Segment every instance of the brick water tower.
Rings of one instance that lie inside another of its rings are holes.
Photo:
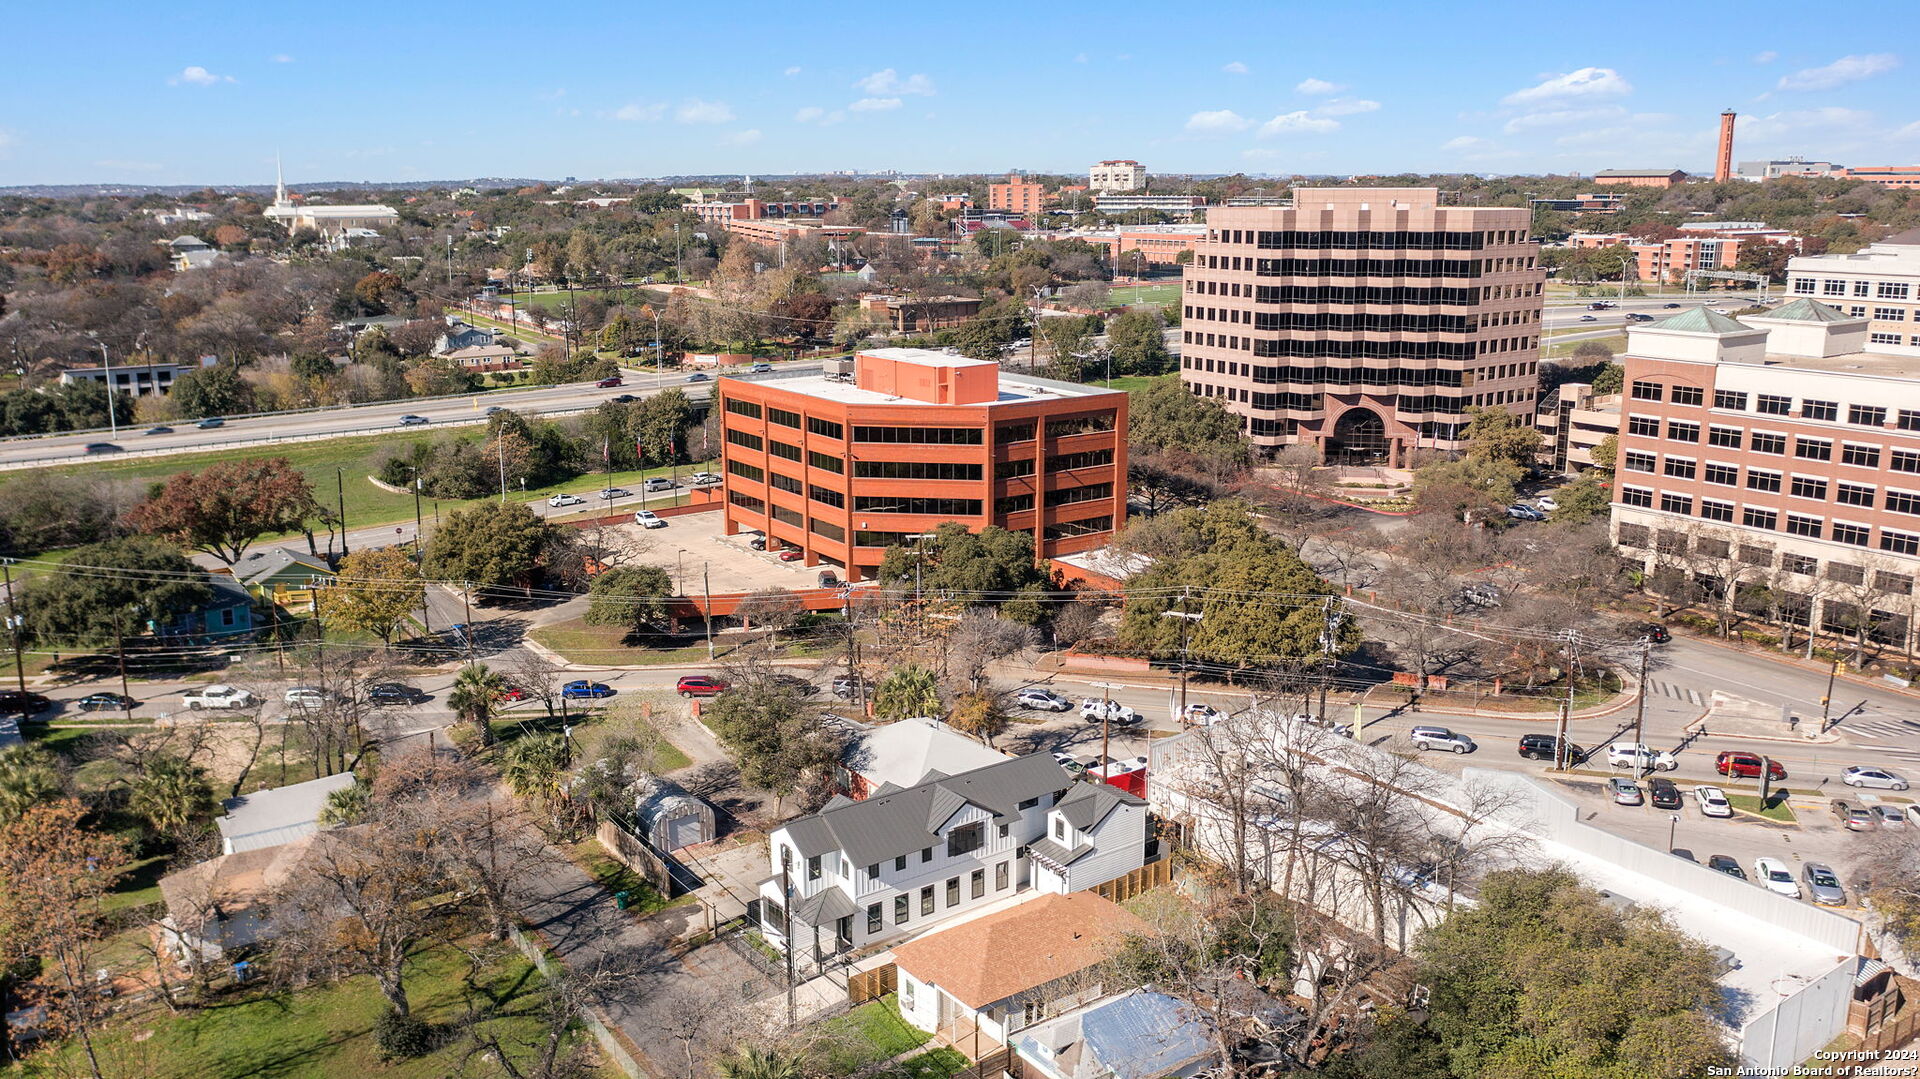
[[[1718,149],[1714,178],[1715,182],[1726,182],[1733,177],[1733,144],[1736,113],[1730,109],[1721,113]]]

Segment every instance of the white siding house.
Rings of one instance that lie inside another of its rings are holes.
[[[790,932],[810,960],[917,932],[930,925],[1009,896],[1033,883],[1029,847],[1045,836],[1049,809],[1086,800],[1080,787],[1048,754],[1034,754],[952,776],[938,776],[911,788],[879,791],[861,802],[836,797],[821,812],[786,823],[769,836],[770,875],[759,887],[762,934],[775,946],[784,948]],[[1139,866],[1143,858],[1142,829],[1115,829],[1125,848],[1110,861],[1088,839],[1072,864]]]
[[[1142,799],[1108,784],[1088,781],[1078,784],[1047,813],[1045,835],[1030,846],[1036,889],[1063,893],[1087,889],[1122,875],[1144,864],[1147,835],[1147,803]]]

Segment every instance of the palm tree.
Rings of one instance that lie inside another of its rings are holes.
[[[133,813],[146,819],[158,833],[178,836],[196,819],[211,812],[213,804],[213,790],[205,770],[180,758],[162,756],[150,762],[133,784],[128,806]]]
[[[941,703],[937,681],[931,669],[915,664],[909,664],[896,669],[877,685],[874,696],[874,714],[879,719],[899,719],[921,717],[940,717]]]
[[[59,797],[66,791],[66,778],[56,757],[44,748],[27,744],[19,744],[0,751],[0,826],[13,822],[32,807]]]
[[[778,1051],[748,1047],[733,1055],[719,1059],[717,1069],[723,1079],[799,1079],[804,1074],[803,1059],[797,1054],[789,1054]]]
[[[561,734],[548,733],[524,736],[510,743],[503,752],[500,765],[502,777],[515,794],[523,798],[552,797],[568,764],[568,749],[565,738]]]
[[[495,741],[490,722],[497,702],[505,691],[507,684],[503,676],[483,664],[471,663],[461,670],[448,694],[448,704],[460,719],[474,725],[482,746],[492,746]]]

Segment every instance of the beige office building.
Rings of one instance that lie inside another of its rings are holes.
[[[1439,206],[1437,188],[1299,189],[1292,207],[1222,207],[1209,210],[1207,229],[1185,274],[1182,316],[1182,379],[1194,393],[1219,400],[1242,419],[1254,445],[1269,449],[1302,441],[1316,445],[1328,462],[1405,465],[1409,451],[1420,448],[1458,449],[1467,408],[1498,407],[1530,421],[1534,408],[1544,281],[1525,208]]]
[[[1799,256],[1789,259],[1788,290],[1791,295],[1816,299],[1853,317],[1869,319],[1868,348],[1878,353],[1920,357],[1920,229],[1910,229],[1850,254]]]
[[[1145,190],[1147,186],[1147,171],[1143,165],[1134,160],[1106,160],[1089,168],[1089,189],[1094,192],[1109,191],[1119,191],[1124,192]]]

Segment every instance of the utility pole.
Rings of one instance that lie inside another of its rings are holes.
[[[710,563],[703,560],[703,582],[705,626],[707,649],[710,662],[714,659],[714,644],[712,620],[712,597],[710,581]]]
[[[504,456],[504,431],[496,430],[494,437],[496,444],[499,471],[500,493],[500,503],[505,504],[507,489]]]
[[[344,491],[343,470],[336,467],[336,491],[338,512],[341,530],[341,553],[343,557],[349,553],[348,538],[348,526],[344,506]]]
[[[467,656],[467,664],[472,665],[474,661],[473,629],[470,602],[471,591],[473,586],[471,581],[464,581],[462,589],[463,608],[465,619],[462,630]]]
[[[1822,731],[1826,730],[1826,724],[1830,716],[1831,703],[1838,672],[1841,666],[1841,661],[1835,660],[1830,667],[1829,677],[1826,688],[1821,700],[1822,706]]]
[[[1645,762],[1644,741],[1644,716],[1646,693],[1646,684],[1649,668],[1651,647],[1650,642],[1643,642],[1637,691],[1635,726],[1635,753],[1634,778],[1636,782],[1642,780]]]
[[[6,620],[9,631],[15,662],[19,691],[24,696],[26,692],[22,652],[21,629],[24,621],[16,612],[10,570],[13,558],[0,559],[0,575],[4,575],[7,610]]]
[[[116,610],[115,615],[116,641],[116,651],[119,675],[122,687],[122,695],[123,703],[131,699],[127,674],[124,641],[124,611]]]
[[[1567,740],[1570,715],[1570,702],[1563,701],[1559,703],[1555,753],[1555,770],[1564,772],[1568,763]]]
[[[413,494],[416,512],[416,533],[414,539],[416,561],[421,555],[423,550],[422,531],[421,480],[417,466],[413,486]]]
[[[794,1024],[796,1011],[795,989],[796,985],[793,951],[795,944],[792,931],[791,909],[793,898],[790,881],[791,853],[783,849],[781,866],[782,926],[785,946],[783,950],[785,963],[787,1016],[790,1027]]]

